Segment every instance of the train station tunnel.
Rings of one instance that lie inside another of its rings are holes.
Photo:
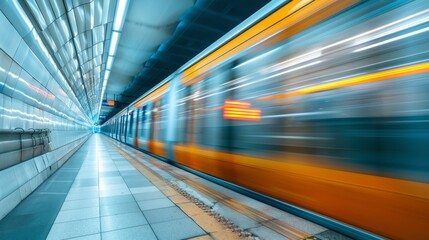
[[[0,0],[0,240],[79,239],[157,239],[161,240],[288,239],[338,240],[359,239],[427,239],[429,234],[429,1],[424,0],[108,0]]]

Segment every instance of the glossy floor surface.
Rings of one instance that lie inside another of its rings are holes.
[[[207,234],[199,226],[167,197],[99,135],[95,134],[72,157],[67,163],[0,222],[0,239],[66,239],[83,237],[88,239],[181,239],[201,236]]]
[[[318,225],[252,199],[208,181],[195,175],[161,161],[100,134],[94,134],[63,166],[4,218],[0,222],[0,239],[151,239],[167,240],[190,239],[198,240],[221,239],[240,239],[240,234],[255,239],[339,239],[343,240],[347,238]]]

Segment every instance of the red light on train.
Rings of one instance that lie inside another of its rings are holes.
[[[224,119],[238,120],[247,121],[259,121],[261,117],[261,110],[257,108],[252,108],[250,103],[242,101],[230,100],[225,100],[223,110],[224,108],[224,112],[223,115]]]

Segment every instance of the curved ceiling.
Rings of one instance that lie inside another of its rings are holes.
[[[267,0],[106,0],[7,0],[19,2],[28,18],[34,28],[35,38],[43,48],[52,63],[58,66],[58,73],[71,88],[70,99],[77,99],[83,112],[90,121],[102,123],[168,76],[248,17],[270,1]],[[116,100],[114,107],[102,106],[100,111],[101,99],[108,100]],[[126,17],[123,26],[121,17],[124,11]]]
[[[36,29],[40,37],[40,41],[44,44],[71,88],[74,94],[80,103],[82,109],[89,119],[96,120],[98,116],[102,83],[109,47],[108,45],[112,30],[112,24],[116,9],[117,1],[113,0],[68,0],[62,1],[50,0],[26,0],[22,4]]]
[[[108,119],[172,73],[248,17],[269,2],[268,0],[179,0],[130,0],[128,11],[119,45],[105,93],[104,99],[116,100],[115,107],[102,106],[100,116],[100,124]]]

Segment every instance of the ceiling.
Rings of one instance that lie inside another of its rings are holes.
[[[98,119],[98,115],[102,85],[102,81],[106,64],[112,30],[112,26],[117,2],[116,0],[66,0],[62,1],[54,0],[25,0],[22,5],[36,28],[40,38],[53,58],[79,102],[84,113],[94,122]]]
[[[172,73],[252,14],[269,2],[268,0],[168,0],[129,0],[128,9],[119,44],[110,74],[109,79],[103,99],[116,100],[115,107],[102,106],[100,116],[100,124],[122,109]]]
[[[269,2],[269,0],[108,0],[19,0],[36,31],[39,42],[45,46],[48,53],[71,89],[81,108],[90,121],[101,124],[168,76],[252,14]],[[101,100],[115,100],[114,106],[100,106]],[[125,15],[125,23],[119,20],[122,11]]]

